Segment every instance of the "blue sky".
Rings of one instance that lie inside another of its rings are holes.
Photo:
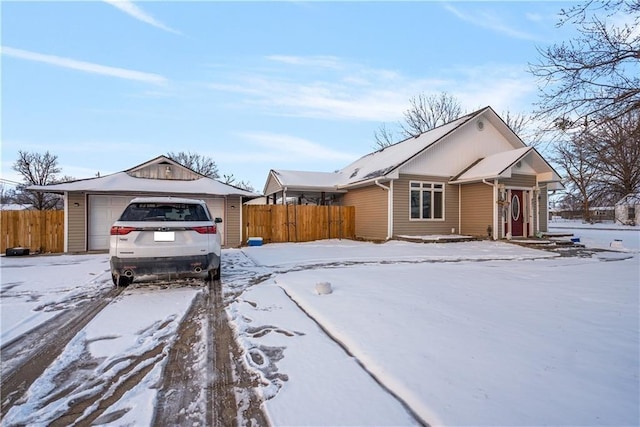
[[[410,97],[446,91],[458,98],[468,112],[490,104],[497,112],[531,113],[539,89],[527,66],[538,59],[537,49],[568,39],[571,28],[556,28],[557,13],[569,3],[551,2],[166,2],[96,1],[76,2],[1,2],[2,138],[1,178],[21,181],[11,168],[19,150],[56,154],[64,175],[85,178],[124,170],[171,151],[192,151],[215,159],[220,172],[250,183],[261,192],[270,168],[333,172],[374,149],[374,133],[383,122],[392,129],[409,106]]]

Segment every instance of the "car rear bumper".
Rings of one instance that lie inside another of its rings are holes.
[[[132,277],[146,275],[159,275],[194,276],[206,275],[209,270],[216,269],[220,267],[220,258],[216,253],[212,253],[205,255],[198,255],[174,257],[127,258],[111,257],[110,261],[111,271],[112,275]]]

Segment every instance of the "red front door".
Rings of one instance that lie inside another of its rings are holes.
[[[524,236],[524,211],[523,190],[511,190],[511,195],[510,208],[511,214],[510,218],[511,224],[511,232],[513,237],[519,237]]]

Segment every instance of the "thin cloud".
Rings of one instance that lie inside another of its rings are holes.
[[[483,12],[477,12],[472,15],[466,14],[450,4],[443,5],[444,9],[450,12],[463,21],[468,22],[476,26],[505,34],[511,37],[527,40],[539,40],[536,36],[519,30],[508,25],[501,20],[494,14]]]
[[[44,63],[64,68],[72,69],[85,72],[141,82],[158,85],[163,85],[167,83],[167,79],[161,75],[120,68],[107,66],[51,55],[42,54],[25,50],[2,46],[0,49],[2,54],[9,56],[26,60]]]
[[[168,26],[157,20],[137,6],[130,0],[102,0],[105,2],[113,6],[138,20],[151,25],[162,30],[176,34],[180,34],[182,33]]]
[[[319,67],[333,69],[342,69],[343,65],[337,57],[331,56],[323,56],[319,55],[315,56],[301,56],[279,55],[271,55],[266,57],[267,60],[293,65],[312,67]]]
[[[265,132],[246,132],[239,135],[280,159],[284,158],[300,159],[313,158],[314,160],[343,161],[351,161],[358,157],[354,154],[330,149],[322,145],[314,143],[308,140],[290,135]]]
[[[295,65],[283,64],[283,68],[275,70],[270,67],[261,74],[256,73],[238,72],[216,78],[217,82],[208,85],[209,89],[241,95],[242,103],[235,103],[229,108],[260,107],[264,115],[334,120],[356,120],[378,122],[393,122],[402,119],[402,113],[408,109],[410,98],[423,93],[432,94],[444,91],[455,95],[467,109],[471,110],[480,106],[491,105],[499,109],[528,109],[524,102],[536,89],[535,81],[521,67],[502,64],[488,64],[478,67],[464,67],[444,69],[434,75],[415,78],[391,71],[343,63],[338,71],[311,76],[306,72],[298,72]]]

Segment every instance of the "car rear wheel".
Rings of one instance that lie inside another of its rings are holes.
[[[115,286],[124,287],[129,285],[132,283],[133,279],[132,277],[127,277],[123,275],[118,276],[113,274],[112,275],[112,280]]]

